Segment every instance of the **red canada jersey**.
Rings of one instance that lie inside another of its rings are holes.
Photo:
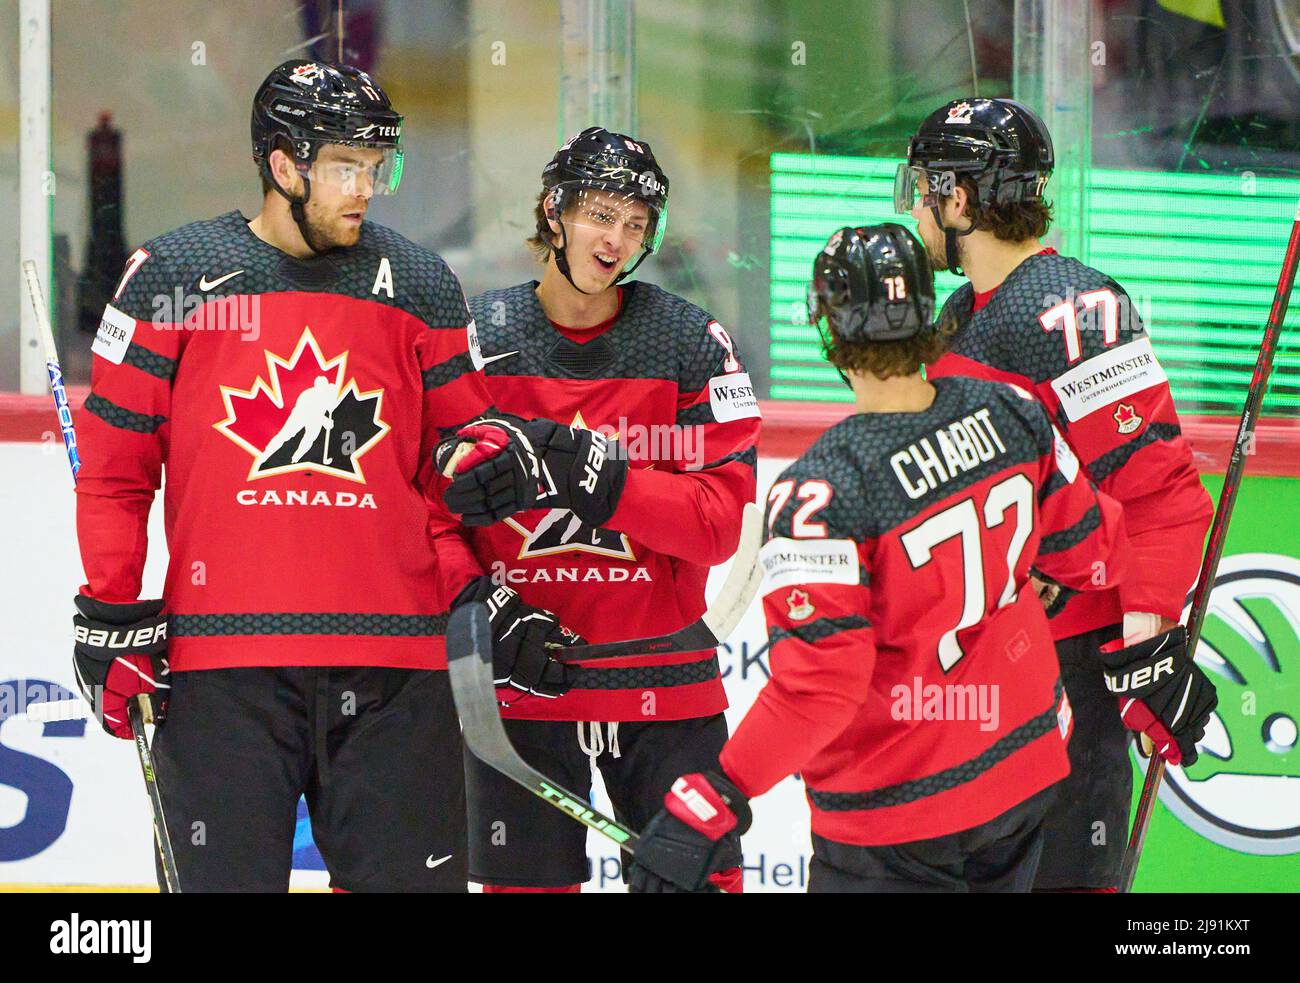
[[[1129,577],[1114,589],[1073,596],[1050,624],[1057,639],[1120,623],[1124,612],[1149,612],[1177,621],[1199,570],[1204,539],[1213,515],[1211,499],[1201,484],[1188,442],[1184,439],[1166,377],[1131,299],[1115,281],[1071,258],[1047,250],[1023,260],[981,307],[967,282],[950,297],[943,312],[955,318],[957,327],[945,354],[926,370],[930,379],[963,374],[1013,383],[1037,395],[1099,489],[1122,503],[1136,561]]]
[[[1094,562],[1104,562],[1112,577],[1123,577],[1128,564],[1120,506],[1097,493],[1036,400],[1012,387],[977,379],[936,379],[934,403],[924,412],[855,414],[830,429],[772,485],[768,501],[763,585],[771,678],[721,754],[723,768],[743,793],[757,796],[794,771],[803,774],[811,807],[813,832],[830,840],[863,846],[941,837],[986,822],[1068,774],[1069,710],[1043,605],[1027,584],[1031,563],[1066,586],[1093,590]]]
[[[490,408],[464,295],[455,276],[440,258],[385,228],[366,221],[358,245],[299,262],[258,238],[238,212],[161,235],[133,253],[97,334],[91,391],[81,419],[77,527],[87,582],[82,592],[109,602],[135,601],[141,588],[148,514],[156,491],[162,485],[169,563],[164,591],[172,667],[178,671],[248,666],[365,665],[417,668],[446,667],[443,637],[450,594],[438,580],[428,526],[427,488],[436,441]]]
[[[484,573],[516,590],[525,603],[554,611],[562,623],[594,643],[660,635],[694,622],[705,610],[705,584],[710,568],[730,558],[738,545],[743,505],[755,499],[756,442],[761,420],[755,394],[729,334],[707,312],[650,283],[625,284],[620,314],[605,330],[560,330],[548,320],[536,296],[535,281],[472,297],[490,393],[500,411],[599,431],[620,441],[631,465],[616,511],[604,528],[586,527],[566,509],[532,510],[487,527],[464,530],[448,512],[434,539],[445,578],[463,583]],[[717,714],[727,707],[715,650],[648,658],[601,660],[571,669],[573,689],[559,699],[512,694],[503,717],[583,721],[672,720]]]

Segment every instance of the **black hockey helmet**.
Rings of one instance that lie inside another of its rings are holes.
[[[943,225],[939,199],[952,194],[958,177],[968,177],[975,185],[977,203],[983,207],[1041,200],[1055,162],[1051,138],[1041,119],[1029,107],[1009,99],[956,99],[927,116],[909,143],[907,160],[899,165],[895,178],[894,198],[896,211],[904,214],[912,209],[920,183],[923,204],[930,209],[938,226],[944,233],[948,268],[959,275],[957,239],[976,230],[975,223],[963,232]]]
[[[251,128],[253,158],[269,176],[268,160],[280,136],[288,141],[300,170],[310,168],[320,148],[328,143],[385,150],[383,165],[375,183],[376,195],[396,192],[402,172],[401,132],[404,118],[392,108],[391,102],[376,80],[366,72],[349,66],[303,60],[290,60],[276,67],[262,83],[252,101]]]
[[[1052,140],[1042,120],[1029,107],[1009,99],[975,99],[954,100],[929,115],[909,142],[907,161],[899,166],[895,189],[895,206],[900,213],[910,212],[921,171],[931,180],[922,193],[934,193],[940,189],[933,186],[946,173],[970,178],[975,185],[979,205],[987,206],[1040,200],[1055,164]]]
[[[815,257],[807,298],[809,322],[817,326],[829,348],[839,343],[885,342],[905,340],[934,329],[935,294],[932,269],[925,249],[905,227],[894,222],[862,227],[845,227],[835,232]]]
[[[562,145],[542,172],[543,188],[550,192],[546,216],[561,225],[561,245],[555,249],[557,266],[572,284],[564,251],[568,240],[561,218],[571,204],[583,204],[584,196],[593,191],[612,193],[627,202],[637,201],[645,205],[649,213],[649,227],[644,232],[642,255],[617,278],[616,282],[631,274],[647,255],[657,251],[662,243],[668,219],[668,178],[658,164],[648,143],[594,125],[585,129]]]

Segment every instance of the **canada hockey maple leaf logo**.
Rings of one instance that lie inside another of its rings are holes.
[[[789,610],[789,615],[792,620],[802,620],[812,615],[815,609],[811,603],[808,593],[795,587],[786,599]]]
[[[365,484],[359,460],[389,432],[390,427],[381,417],[383,390],[362,391],[355,378],[347,377],[347,350],[327,360],[309,328],[305,328],[288,359],[266,350],[266,379],[257,376],[249,389],[220,385],[226,416],[213,427],[247,451],[254,459],[247,476],[249,480],[298,471],[313,471]]]
[[[1132,433],[1143,423],[1143,418],[1137,414],[1133,406],[1128,404],[1120,403],[1117,407],[1113,415],[1117,425],[1118,433],[1126,435]]]
[[[954,105],[949,108],[945,124],[969,124],[972,120],[973,107],[971,103],[963,101]]]

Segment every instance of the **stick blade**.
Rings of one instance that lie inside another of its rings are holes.
[[[747,503],[743,509],[741,536],[726,579],[714,602],[705,613],[702,619],[720,644],[726,640],[736,628],[756,596],[762,580],[762,570],[757,561],[762,546],[763,510],[754,503]]]
[[[454,703],[462,725],[463,737],[471,752],[488,764],[500,763],[503,753],[513,754],[499,714],[492,672],[492,654],[489,618],[485,606],[479,603],[464,604],[453,611],[449,620],[446,637],[448,668]]]

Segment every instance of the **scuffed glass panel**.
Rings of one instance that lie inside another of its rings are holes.
[[[893,220],[914,227],[910,217],[894,215],[890,201],[894,167],[919,120],[938,105],[976,90],[985,96],[1010,95],[1012,4],[931,0],[904,5],[884,3],[748,2],[718,6],[668,2],[638,6],[641,123],[673,179],[669,251],[647,275],[709,307],[738,337],[759,390],[776,398],[838,400],[850,396],[834,371],[822,361],[814,329],[805,323],[804,298],[812,256],[841,225]],[[944,275],[940,287],[945,297],[957,281]]]
[[[664,0],[633,5],[637,136],[651,142],[672,183],[666,247],[636,273],[709,308],[737,339],[761,394],[780,399],[844,400],[848,393],[826,365],[802,311],[811,254],[842,224],[912,219],[891,214],[888,181],[912,131],[927,112],[959,95],[1010,96],[1017,84],[1017,46],[1029,43],[1014,0],[920,0],[910,3]],[[1067,194],[1058,207],[1060,224],[1080,230],[1077,251],[1126,286],[1146,316],[1183,411],[1235,414],[1273,289],[1295,192],[1300,66],[1300,0],[1094,0],[1089,36],[1073,39],[1091,68],[1093,123],[1085,209]],[[259,206],[258,181],[248,150],[248,106],[257,83],[274,64],[291,55],[337,56],[336,3],[178,0],[165,4],[90,0],[52,0],[53,309],[67,373],[85,381],[90,333],[125,252],[158,233],[238,207],[251,217]],[[348,0],[344,5],[345,58],[374,71],[406,117],[406,170],[398,196],[373,202],[371,217],[446,255],[471,293],[541,275],[528,247],[541,168],[574,125],[562,117],[563,4],[453,0]],[[18,70],[13,31],[0,37],[0,177],[11,204],[17,188]],[[19,280],[0,277],[0,389],[17,387]],[[1279,351],[1268,413],[1300,412],[1300,366],[1288,332]],[[17,269],[17,210],[11,206],[0,223],[0,264]],[[0,21],[15,24],[19,0],[0,0]],[[941,273],[941,298],[959,281]]]
[[[1300,4],[1293,0],[1125,0],[1104,2],[1094,66],[1094,193],[1091,200],[1092,262],[1127,286],[1146,317],[1181,410],[1230,415],[1239,413],[1276,286],[1285,242],[1296,207],[1300,124]],[[1300,414],[1300,352],[1294,330],[1283,332],[1264,413],[1291,416]]]

